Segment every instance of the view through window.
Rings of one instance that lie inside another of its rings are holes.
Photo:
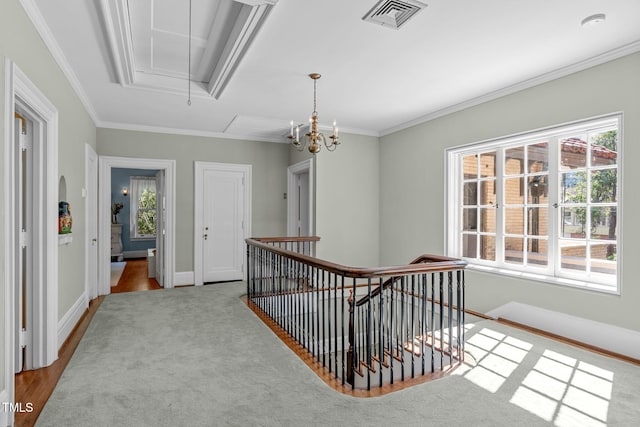
[[[617,214],[620,201],[618,177],[620,142],[620,117],[614,116],[469,146],[448,151],[448,213],[448,254],[468,259],[472,264],[499,267],[503,270],[521,271],[570,280],[575,284],[610,290],[617,289],[619,223]]]
[[[140,239],[151,238],[156,238],[156,182],[155,177],[131,177],[130,184],[132,205],[131,214],[131,237]]]

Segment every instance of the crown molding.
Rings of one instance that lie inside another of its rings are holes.
[[[72,68],[41,13],[34,0],[20,0],[20,3],[57,64],[58,65],[95,125],[99,122],[97,114],[85,91]]]
[[[640,51],[640,39],[633,42],[615,49],[610,50],[601,54],[587,59],[509,86],[433,112],[427,114],[412,120],[384,130],[380,132],[380,136],[385,136],[435,119],[450,114],[530,88],[557,79],[594,67]]]
[[[246,134],[217,132],[164,127],[126,123],[102,121],[95,124],[99,128],[132,131],[154,133],[191,136],[206,137],[224,139],[229,139],[247,141],[263,142],[288,144],[289,142],[285,135],[276,138],[270,137],[261,137],[254,134]],[[362,135],[366,136],[379,137],[378,133],[374,131],[346,128],[341,128],[341,133]],[[331,130],[331,127],[322,127],[321,129]]]
[[[101,122],[96,126],[100,128],[122,130],[142,132],[179,135],[205,137],[224,139],[229,139],[260,142],[281,143],[287,143],[288,141],[278,138],[264,138],[253,135],[229,134],[221,132],[205,131],[184,129],[153,126],[114,122]]]

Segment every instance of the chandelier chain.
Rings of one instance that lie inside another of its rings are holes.
[[[189,0],[189,21],[188,26],[189,30],[188,47],[188,98],[187,105],[191,107],[191,54],[192,32],[192,0]]]
[[[317,91],[316,89],[317,79],[315,79],[313,80],[314,84],[314,100],[313,111],[313,115],[317,115],[316,98]]]

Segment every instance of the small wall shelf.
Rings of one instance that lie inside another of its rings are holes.
[[[67,245],[71,243],[73,239],[73,235],[70,233],[68,234],[58,234],[58,246]]]

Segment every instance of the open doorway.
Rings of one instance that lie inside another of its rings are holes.
[[[112,263],[126,263],[128,259],[145,260],[148,275],[153,275],[152,281],[165,288],[173,287],[174,265],[174,217],[175,161],[171,160],[143,159],[101,156],[99,172],[100,188],[99,215],[99,277],[99,293],[104,296],[112,291]],[[126,265],[122,265],[122,274],[127,273]],[[113,285],[117,286],[118,280]]]
[[[160,288],[164,282],[162,279],[163,273],[156,262],[156,257],[161,257],[162,253],[158,249],[158,239],[162,239],[162,224],[157,224],[164,214],[158,201],[162,201],[164,197],[161,187],[164,171],[151,169],[111,168],[111,223],[110,284],[112,292],[125,292]]]
[[[314,200],[313,163],[313,159],[309,159],[290,166],[287,170],[287,179],[288,183],[287,192],[288,211],[287,218],[287,232],[289,236],[309,236],[314,234],[314,213],[313,206]]]
[[[0,402],[14,402],[14,374],[24,369],[35,369],[49,365],[56,360],[58,347],[58,214],[58,111],[12,61],[5,59],[4,174],[4,226],[5,290],[4,337],[3,371],[0,377]],[[0,425],[12,424],[12,415],[2,411],[0,415]]]

